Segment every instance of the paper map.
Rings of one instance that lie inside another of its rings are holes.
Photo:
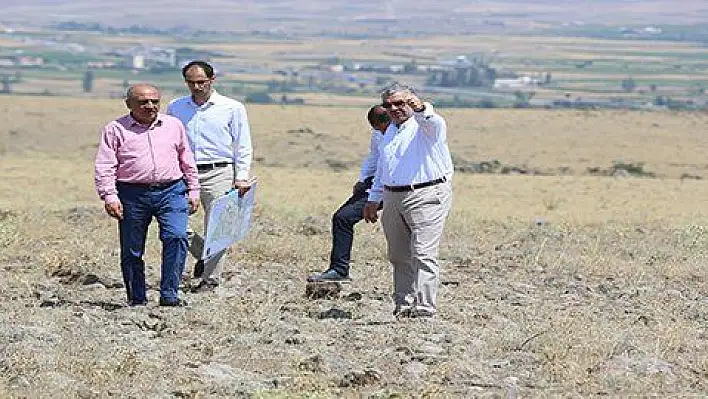
[[[220,198],[213,201],[208,219],[208,230],[205,238],[202,259],[208,259],[234,243],[243,239],[247,234],[250,227],[253,210],[255,202],[255,196],[257,184],[253,178],[250,190],[240,198],[237,190],[233,190]]]

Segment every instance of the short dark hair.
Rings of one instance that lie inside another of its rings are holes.
[[[210,79],[214,77],[214,70],[212,66],[208,63],[204,61],[200,60],[196,60],[188,63],[182,69],[182,74],[184,78],[186,78],[186,74],[189,69],[195,66],[199,67],[203,70],[206,75]]]
[[[381,123],[386,123],[390,121],[390,119],[383,106],[379,105],[375,105],[370,108],[367,114],[367,118],[371,126],[374,127],[374,125]]]

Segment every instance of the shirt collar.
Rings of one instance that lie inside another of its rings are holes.
[[[146,127],[150,130],[154,129],[155,127],[159,127],[163,125],[162,115],[158,113],[156,120],[149,126],[147,126],[139,122],[133,118],[132,114],[129,113],[127,116],[128,126],[131,127],[138,126],[142,127]]]
[[[377,129],[374,129],[374,132],[377,132],[381,134],[381,135],[385,135],[386,131],[388,130],[389,126],[393,124],[394,123],[389,123],[386,128],[382,131]]]
[[[414,121],[415,118],[411,116],[411,117],[399,125],[396,126],[394,122],[393,125],[397,127],[397,128],[399,131],[403,129],[408,125],[414,122],[411,121]]]
[[[209,98],[204,104],[200,105],[196,104],[193,99],[191,95],[189,97],[189,103],[195,107],[203,107],[209,105],[214,105],[221,101],[222,96],[215,90],[213,90]]]

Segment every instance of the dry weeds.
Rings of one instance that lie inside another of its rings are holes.
[[[708,389],[708,293],[705,264],[708,245],[708,184],[703,180],[679,180],[676,175],[687,168],[702,174],[706,143],[698,133],[706,118],[698,114],[527,111],[443,111],[449,120],[452,151],[474,160],[497,158],[509,163],[554,168],[567,165],[578,173],[562,176],[455,175],[455,202],[441,250],[443,269],[439,318],[434,322],[396,322],[391,315],[391,281],[381,226],[359,225],[354,251],[353,280],[336,299],[306,299],[304,277],[327,266],[330,213],[346,198],[368,140],[362,109],[249,107],[257,156],[256,173],[261,181],[254,226],[247,240],[232,249],[225,285],[214,294],[183,294],[191,305],[181,310],[156,307],[157,291],[150,290],[151,304],[144,308],[125,308],[120,279],[116,226],[104,213],[92,190],[91,163],[98,126],[122,111],[118,101],[42,100],[2,97],[0,108],[6,122],[0,130],[0,277],[0,396],[13,397],[377,397],[702,396]],[[603,166],[619,154],[663,175],[660,179],[592,177],[581,172],[586,165]],[[156,231],[150,233],[147,259],[149,284],[157,285],[159,250]],[[339,160],[344,166],[334,166],[326,160]]]

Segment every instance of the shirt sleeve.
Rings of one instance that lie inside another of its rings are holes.
[[[119,202],[116,186],[116,178],[118,163],[117,153],[118,145],[115,129],[114,130],[110,124],[100,130],[100,140],[95,161],[95,187],[100,198],[106,203],[110,203]]]
[[[369,149],[369,152],[365,159],[362,162],[360,170],[359,181],[364,182],[368,177],[374,176],[378,160],[379,151],[379,147],[381,132],[374,129],[372,132]]]
[[[199,199],[200,191],[200,186],[198,178],[198,172],[194,156],[188,141],[185,128],[181,122],[179,122],[179,140],[177,148],[180,168],[185,178],[187,184],[189,197],[195,199]]]
[[[425,102],[425,107],[423,111],[418,112],[414,112],[414,119],[418,122],[420,129],[426,136],[437,137],[446,134],[446,123],[444,119],[436,113],[432,104]]]
[[[377,157],[377,165],[374,176],[371,189],[369,191],[368,202],[381,202],[383,199],[383,184],[381,180],[381,171],[384,169],[381,167],[382,157]]]
[[[236,180],[247,180],[249,177],[252,159],[252,148],[250,128],[245,107],[240,104],[233,110],[233,117],[231,125],[231,133],[234,145],[234,163],[236,167]]]

